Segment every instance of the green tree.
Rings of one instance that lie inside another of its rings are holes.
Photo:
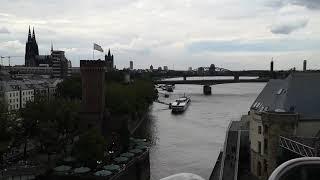
[[[72,99],[81,99],[82,95],[82,89],[81,78],[79,77],[72,77],[74,78],[70,78],[63,81],[57,85],[57,92],[58,96],[63,97],[61,98]]]
[[[101,160],[103,160],[104,156],[104,153],[106,149],[106,143],[104,138],[96,129],[92,129],[87,132],[79,137],[79,139],[76,143],[73,150],[75,157],[82,162],[91,167],[93,167],[96,165],[96,161]]]
[[[8,113],[7,108],[7,107],[4,101],[0,101],[0,141],[2,141],[10,139],[10,134],[9,130],[10,122]]]
[[[8,147],[12,139],[12,135],[10,131],[10,121],[7,109],[7,107],[4,101],[0,101],[0,159],[0,163],[3,163],[3,158],[2,160],[3,155],[8,149]]]
[[[48,116],[47,111],[47,107],[46,100],[41,98],[37,99],[33,102],[30,101],[26,103],[26,107],[22,109],[20,109],[20,113],[22,120],[22,128],[20,133],[21,133],[24,139],[24,158],[26,158],[27,152],[27,147],[28,141],[32,138],[37,137],[39,134],[39,122],[41,122],[45,121]]]
[[[132,114],[136,113],[140,114],[144,114],[147,110],[149,106],[153,101],[153,100],[157,98],[157,94],[151,81],[143,80],[137,80],[133,83],[127,85],[116,82],[111,82],[107,84],[106,89],[106,106],[110,111],[111,113],[116,114]]]
[[[63,99],[60,99],[59,102],[58,108],[55,113],[56,114],[56,118],[55,119],[57,123],[57,131],[59,134],[59,143],[62,147],[65,153],[67,149],[65,149],[68,144],[73,143],[73,139],[74,137],[78,132],[78,128],[77,123],[79,120],[79,113],[80,104],[76,101],[71,101]]]
[[[25,156],[26,152],[28,139],[32,138],[36,139],[40,142],[42,150],[48,154],[48,159],[50,159],[50,154],[57,151],[61,150],[61,148],[66,152],[65,148],[70,142],[73,138],[77,130],[76,125],[76,121],[78,118],[78,112],[79,104],[74,101],[57,98],[49,101],[41,98],[36,100],[33,102],[28,102],[25,109],[21,109],[21,116],[23,120],[23,134],[25,138]]]

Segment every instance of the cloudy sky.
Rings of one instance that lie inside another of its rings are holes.
[[[301,69],[303,59],[307,59],[309,68],[316,69],[320,68],[320,0],[314,0],[177,0],[40,0],[1,0],[0,13],[0,55],[23,56],[27,35],[28,25],[35,28],[40,54],[49,54],[51,40],[55,49],[66,50],[66,55],[72,62],[74,66],[79,66],[79,60],[92,58],[92,51],[93,41],[99,44],[105,49],[110,48],[115,56],[115,63],[119,68],[128,67],[130,59],[134,61],[135,68],[148,68],[151,64],[156,67],[167,65],[172,69],[186,69],[190,66],[195,68],[212,64],[221,67],[238,70],[247,69],[268,69],[271,58],[275,59],[275,69],[288,69],[294,67]],[[24,64],[24,57],[16,57],[13,61],[17,64]],[[96,52],[94,57],[102,58],[103,54]]]

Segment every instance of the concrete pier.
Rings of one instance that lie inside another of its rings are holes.
[[[203,88],[203,93],[206,95],[211,95],[212,93],[210,85],[204,85]]]

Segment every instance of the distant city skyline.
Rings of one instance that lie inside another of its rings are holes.
[[[128,68],[130,59],[134,59],[134,69],[149,69],[151,64],[155,68],[166,66],[172,69],[186,70],[190,67],[195,68],[212,64],[232,70],[253,69],[269,69],[269,63],[273,57],[275,70],[293,68],[302,69],[304,59],[308,60],[308,69],[320,69],[320,1],[314,0],[266,0],[252,1],[234,0],[218,1],[166,0],[162,1],[132,0],[109,0],[108,2],[99,0],[78,0],[76,9],[73,0],[58,1],[48,0],[38,1],[34,0],[26,1],[14,1],[4,0],[0,9],[0,56],[24,56],[27,31],[28,26],[34,26],[39,47],[39,54],[50,54],[52,40],[55,49],[66,51],[66,57],[71,61],[73,66],[78,67],[81,59],[91,59],[93,42],[101,45],[106,52],[110,48],[114,55],[114,64],[119,69]],[[11,64],[24,64],[24,57],[11,58]],[[104,59],[104,53],[96,52],[95,58]]]

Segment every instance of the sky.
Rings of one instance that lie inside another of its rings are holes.
[[[73,66],[79,66],[80,59],[93,59],[93,42],[101,45],[106,52],[110,48],[115,57],[115,65],[119,68],[129,67],[129,60],[134,60],[134,68],[149,68],[150,64],[156,67],[168,65],[169,69],[184,70],[190,67],[196,68],[202,66],[207,67],[211,64],[231,70],[258,69],[268,69],[270,61],[273,57],[276,70],[293,68],[302,69],[302,64],[304,59],[308,60],[308,69],[320,69],[320,0],[314,0],[177,0],[76,0],[0,0],[0,56],[21,56],[12,58],[12,64],[24,64],[25,43],[27,39],[28,26],[34,27],[39,48],[40,54],[50,54],[51,40],[55,49],[66,51],[67,58],[72,61]],[[95,59],[104,58],[104,53],[95,51]]]

